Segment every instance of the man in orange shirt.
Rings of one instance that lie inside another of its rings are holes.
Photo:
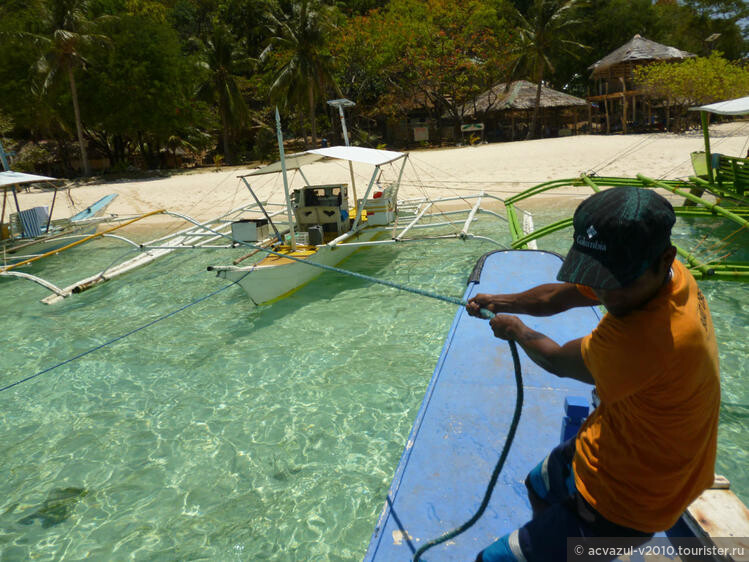
[[[601,401],[573,439],[555,448],[528,476],[526,482],[534,519],[484,549],[476,560],[484,562],[565,560],[567,537],[631,537],[633,544],[644,542],[653,533],[671,528],[685,508],[714,481],[720,390],[717,345],[707,304],[693,277],[676,258],[676,250],[669,238],[676,217],[669,202],[652,190],[621,186],[597,193],[580,204],[573,217],[574,242],[556,278],[564,283],[545,284],[519,294],[477,295],[468,302],[468,312],[477,317],[482,307],[494,312],[549,316],[575,307],[603,304],[608,312],[590,335],[559,345],[546,336],[530,329],[518,317],[499,313],[489,322],[496,338],[516,340],[530,358],[552,374],[594,384]]]

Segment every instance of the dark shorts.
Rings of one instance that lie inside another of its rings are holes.
[[[617,525],[604,518],[589,505],[576,490],[572,466],[575,447],[574,438],[557,447],[528,474],[525,482],[532,505],[536,507],[533,519],[518,529],[501,538],[481,552],[477,558],[477,562],[513,562],[517,561],[546,562],[566,559],[567,537],[633,537],[633,546],[643,542],[653,535]]]

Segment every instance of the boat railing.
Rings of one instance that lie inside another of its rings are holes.
[[[731,157],[719,154],[718,165],[715,170],[715,178],[719,187],[723,189],[729,187],[739,195],[742,196],[749,190],[749,159],[745,158]]]

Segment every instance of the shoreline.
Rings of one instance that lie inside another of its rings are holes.
[[[412,150],[404,171],[398,199],[420,198],[461,197],[482,191],[504,200],[533,186],[550,180],[577,177],[582,173],[595,173],[601,176],[634,176],[637,172],[655,178],[684,178],[692,174],[690,152],[705,149],[701,132],[690,131],[681,134],[663,133],[632,135],[589,135],[467,146]],[[163,209],[187,215],[199,221],[212,219],[252,199],[237,176],[248,173],[252,168],[233,166],[229,168],[181,171],[161,177],[93,183],[70,187],[69,196],[60,193],[52,218],[62,218],[86,207],[105,195],[115,192],[118,196],[107,211],[121,216],[140,214]],[[743,156],[749,142],[749,119],[711,126],[713,152]],[[522,209],[531,211],[535,208],[580,201],[591,192],[588,188],[564,188],[542,193],[517,204]],[[328,161],[305,166],[305,174],[311,184],[350,183],[348,166],[340,162]],[[255,177],[250,185],[262,201],[283,202],[282,182],[275,175]],[[34,191],[20,195],[23,208],[50,205],[50,192]],[[354,164],[358,197],[363,196],[372,170],[371,166]],[[304,185],[300,174],[291,172],[288,177],[292,188]],[[398,170],[383,169],[383,180],[396,179]],[[180,220],[158,221],[160,229],[164,222],[176,223]]]

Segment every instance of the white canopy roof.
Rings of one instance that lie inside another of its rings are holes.
[[[719,102],[702,106],[690,108],[693,111],[703,111],[723,115],[740,115],[749,114],[749,96],[745,97]]]
[[[285,157],[286,170],[293,170],[305,165],[327,158],[343,160],[379,166],[396,160],[405,156],[405,153],[352,146],[336,146],[327,148],[315,149]],[[254,171],[246,175],[253,176],[281,172],[281,165],[280,161]]]
[[[0,188],[5,188],[6,186],[30,183],[49,181],[56,181],[56,178],[41,176],[19,172],[11,171],[0,172]]]

